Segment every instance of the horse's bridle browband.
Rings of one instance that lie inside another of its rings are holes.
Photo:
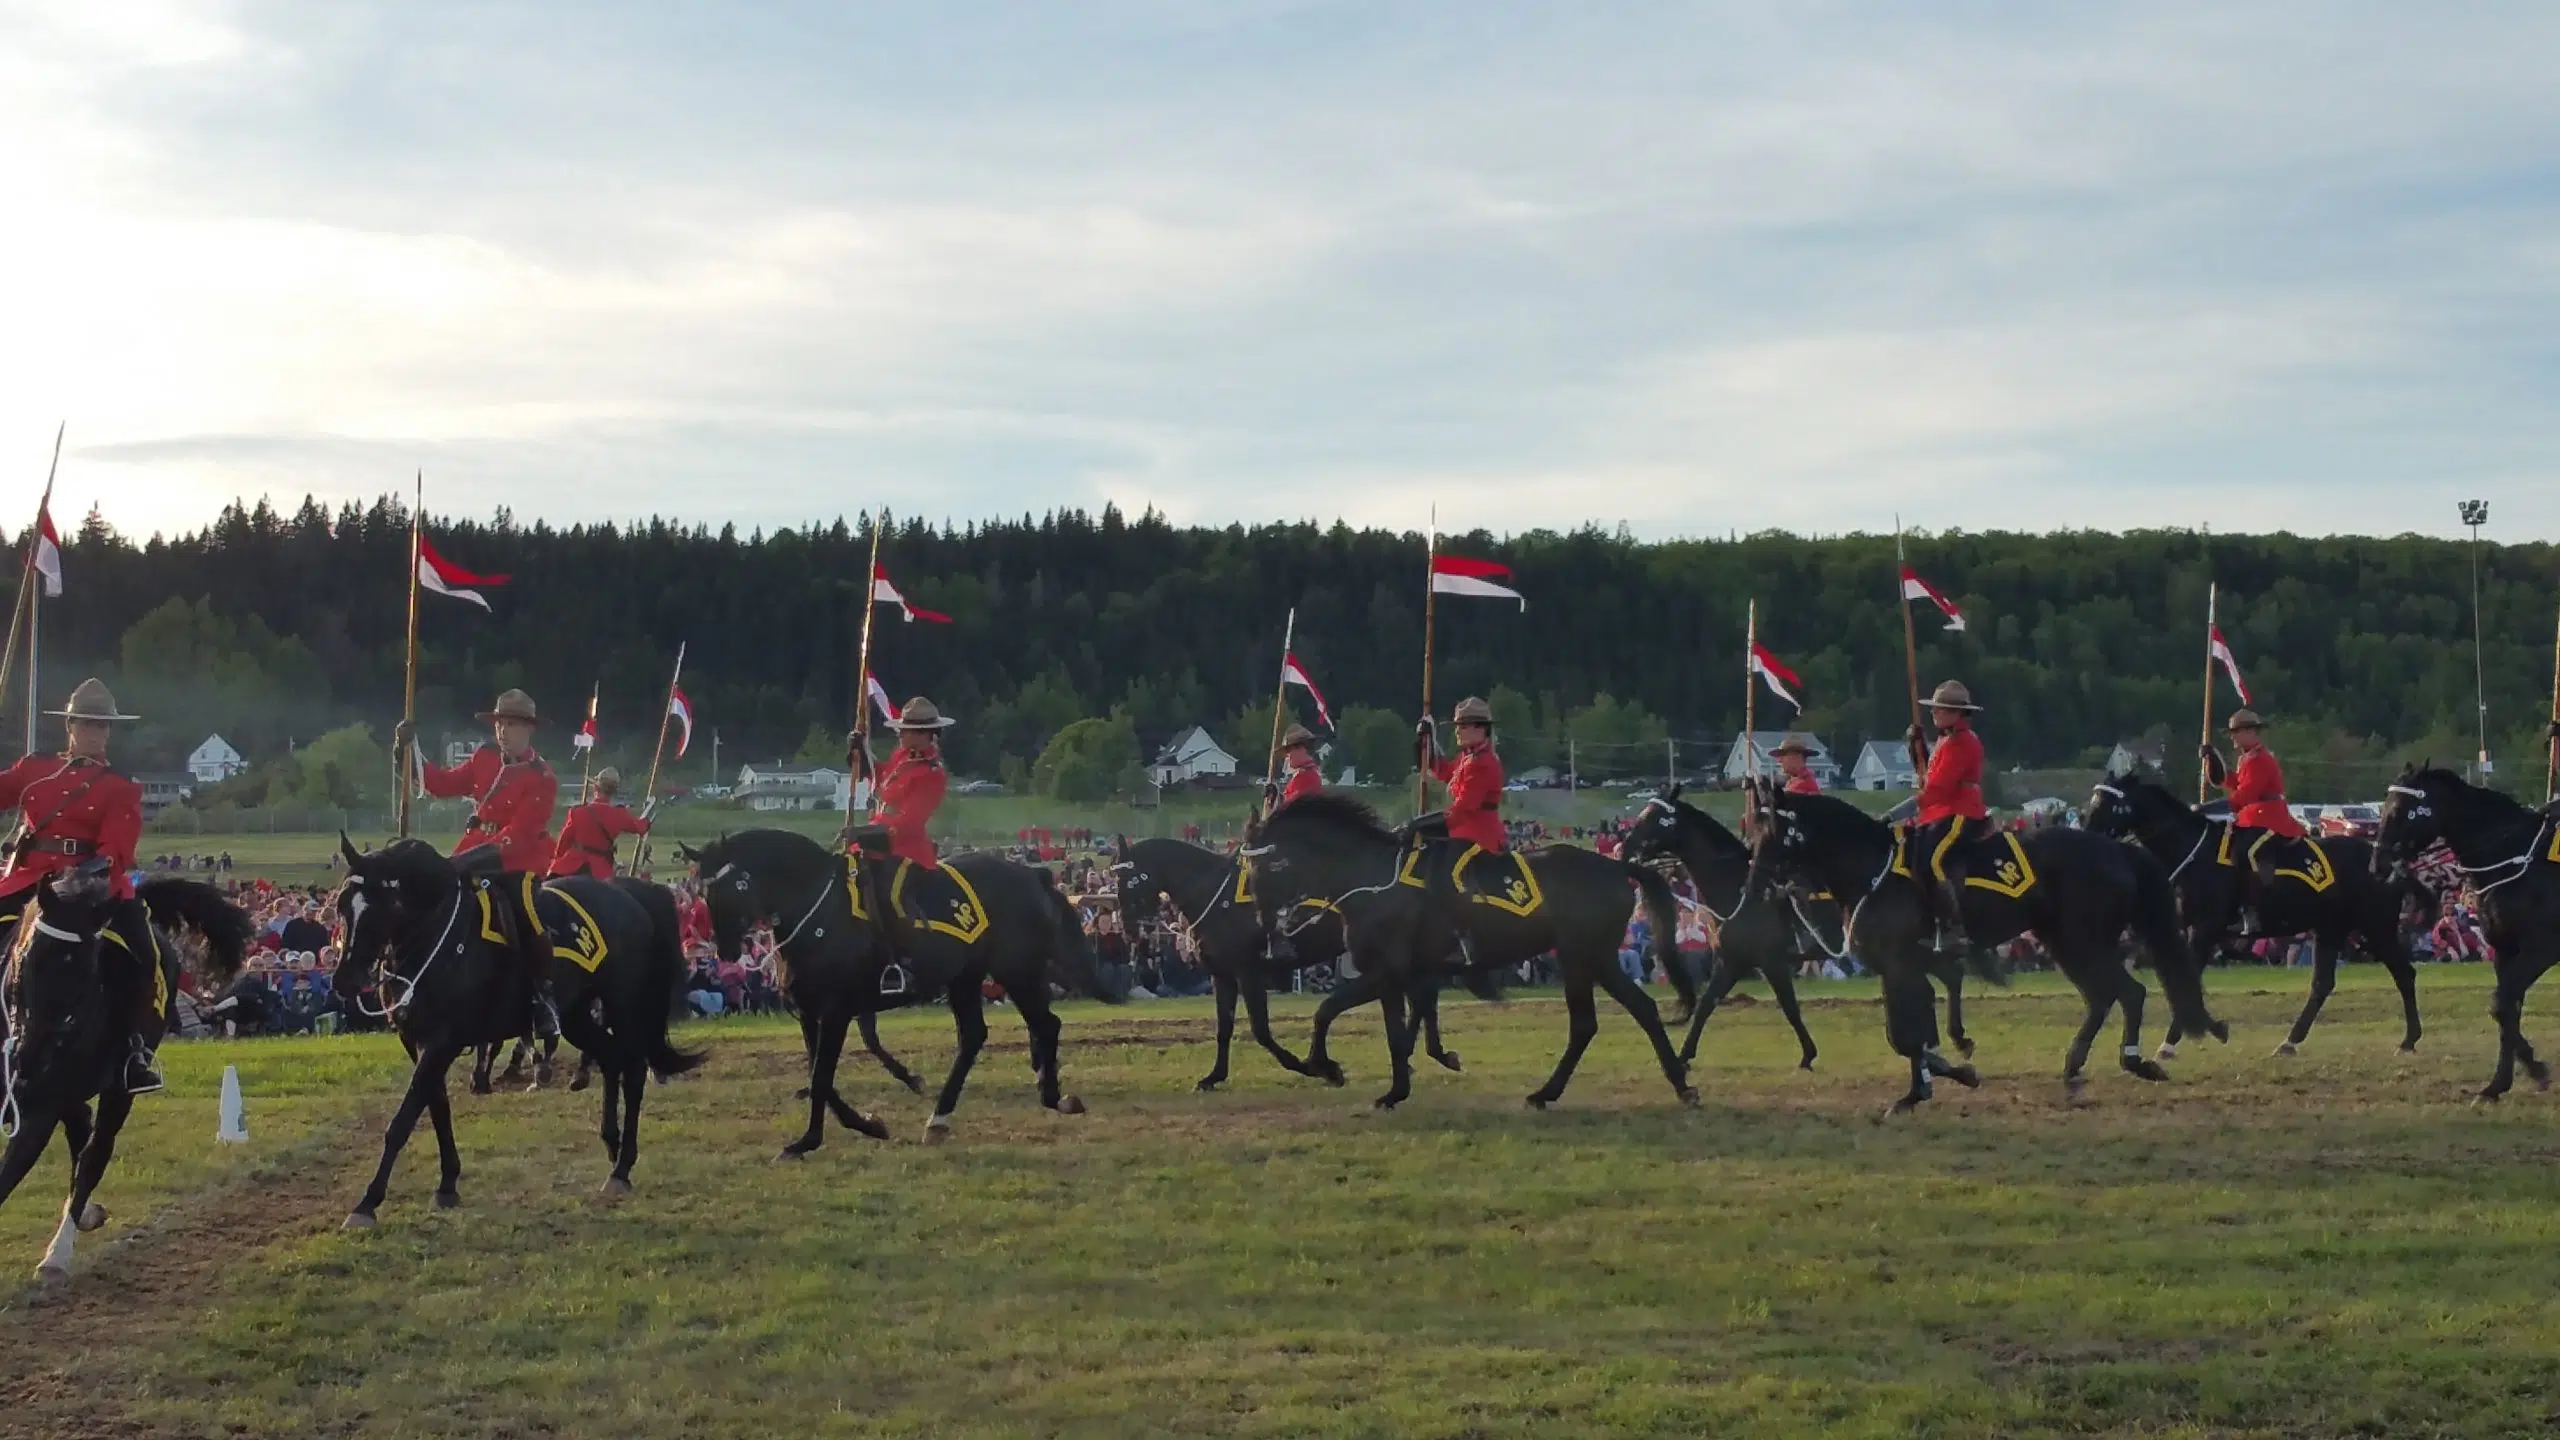
[[[816,897],[789,932],[777,940],[775,948],[780,951],[795,942],[815,917],[833,891],[835,882],[832,877],[823,882]],[[706,886],[723,880],[738,872],[738,867],[734,861],[724,864],[705,881]],[[773,928],[779,920],[779,912],[769,912],[767,916],[767,928]],[[817,938],[823,938],[824,932],[822,928],[816,934]]]
[[[418,986],[443,950],[461,915],[468,884],[458,878],[445,923],[415,975],[403,975],[394,966],[399,951],[396,944],[386,946],[385,957],[375,963],[374,974],[381,1009],[362,1012],[373,1018],[392,1020],[411,1002]],[[399,981],[398,999],[393,998],[392,984]],[[458,953],[462,947],[458,942],[454,948]],[[360,999],[357,1003],[360,1011],[364,1009]]]

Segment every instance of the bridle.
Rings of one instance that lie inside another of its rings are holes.
[[[444,950],[461,916],[467,886],[458,876],[443,925],[414,974],[403,974],[397,967],[399,948],[396,943],[388,944],[372,969],[379,1009],[366,1009],[360,996],[353,1001],[361,1014],[394,1023],[414,998],[415,992]],[[355,891],[349,898],[349,943],[369,904],[362,888],[364,876],[353,876],[348,883]],[[466,947],[458,940],[451,947],[457,955]],[[386,888],[397,888],[397,880],[383,882]]]
[[[2167,878],[2173,884],[2194,861],[2201,852],[2205,842],[2219,832],[2227,833],[2231,824],[2228,820],[2218,821],[2199,815],[2200,828],[2187,853],[2168,874]],[[2139,838],[2138,821],[2129,798],[2121,788],[2109,783],[2101,782],[2094,787],[2096,792],[2106,794],[2122,804],[2128,816],[2128,824],[2135,826],[2133,838]]]
[[[835,889],[835,877],[830,877],[821,883],[817,894],[788,933],[776,939],[775,948],[778,952],[792,945],[810,925]],[[706,888],[735,876],[740,888],[750,888],[753,882],[752,874],[739,868],[733,861],[724,864],[703,882]],[[767,928],[779,928],[780,912],[774,911],[766,914]],[[822,940],[827,932],[822,925],[811,934],[811,938]]]

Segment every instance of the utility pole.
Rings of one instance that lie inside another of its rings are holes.
[[[713,734],[711,760],[711,784],[719,785],[721,772],[719,761],[720,735],[719,728],[715,725]]]
[[[2475,698],[2478,721],[2478,755],[2474,781],[2485,784],[2494,767],[2486,738],[2485,673],[2479,573],[2479,553],[2480,529],[2488,521],[2488,501],[2475,499],[2458,502],[2461,520],[2471,531],[2471,575],[2474,618]]]

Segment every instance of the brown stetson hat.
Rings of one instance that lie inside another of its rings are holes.
[[[1959,681],[1949,680],[1941,683],[1933,692],[1928,703],[1932,709],[1945,709],[1969,712],[1977,712],[1982,708],[1971,700],[1969,689]]]
[[[479,712],[476,718],[485,723],[506,720],[520,721],[536,725],[542,724],[534,701],[523,689],[509,689],[499,694],[490,710]]]
[[[82,681],[72,692],[64,708],[45,712],[49,715],[72,719],[108,721],[132,721],[142,717],[121,712],[114,697],[102,681],[93,677]]]
[[[1792,754],[1811,757],[1816,752],[1804,735],[1790,732],[1770,753],[1775,756],[1782,756]]]
[[[1283,749],[1304,745],[1311,746],[1315,744],[1318,737],[1301,724],[1292,722],[1281,737],[1281,745]]]
[[[910,699],[903,707],[894,728],[900,731],[935,730],[949,726],[955,722],[941,714],[931,701],[920,695]]]
[[[2263,722],[2260,716],[2252,709],[2244,707],[2233,711],[2227,722],[2227,730],[2235,732],[2245,729],[2263,729]]]

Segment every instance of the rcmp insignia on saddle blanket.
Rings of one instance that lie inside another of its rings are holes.
[[[2012,900],[2024,898],[2037,885],[2037,876],[2016,831],[1998,831],[1970,841],[1965,877],[1967,889],[1984,889]],[[1910,827],[1897,824],[1895,854],[1891,872],[1906,877],[1916,877]]]
[[[1450,866],[1451,886],[1468,901],[1524,918],[1535,913],[1543,906],[1543,893],[1523,853],[1511,851],[1496,855],[1471,842]],[[1419,843],[1409,845],[1398,867],[1398,884],[1427,889],[1428,881],[1421,865],[1429,847]]]
[[[2264,851],[2272,861],[2272,874],[2298,882],[2315,894],[2324,892],[2336,884],[2336,871],[2318,840],[2308,837],[2285,837],[2264,831],[2247,849],[2244,857],[2234,855],[2234,827],[2225,823],[2217,852],[2217,864],[2229,868],[2245,861],[2253,867]]]
[[[574,896],[551,885],[537,885],[529,874],[523,879],[526,910],[539,922],[555,956],[567,960],[592,974],[610,955],[602,927]],[[487,893],[483,890],[484,924],[487,920]]]
[[[965,875],[949,864],[927,870],[910,859],[899,859],[891,879],[888,907],[893,914],[906,916],[927,931],[948,936],[964,944],[973,944],[985,934],[989,923],[982,903]]]

